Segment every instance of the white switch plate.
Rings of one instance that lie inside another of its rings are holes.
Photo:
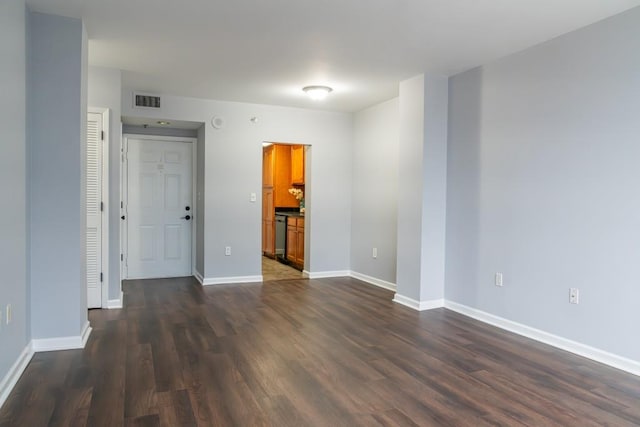
[[[503,287],[503,274],[501,273],[495,273],[495,286]]]
[[[6,321],[7,325],[11,323],[12,319],[12,308],[11,304],[7,304],[6,309]]]
[[[225,249],[225,256],[230,256],[231,254],[231,248],[230,246],[226,246]]]
[[[570,288],[570,301],[568,301],[572,304],[579,304],[579,289],[577,288]]]
[[[255,192],[251,192],[253,193],[250,193],[250,202],[256,202],[257,198],[257,196]]]
[[[377,249],[375,246],[372,250],[372,256],[373,258],[377,258]]]

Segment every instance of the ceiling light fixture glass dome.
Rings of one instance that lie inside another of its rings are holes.
[[[327,97],[327,96],[333,89],[327,86],[313,85],[315,86],[307,86],[302,89],[312,100],[322,100]]]

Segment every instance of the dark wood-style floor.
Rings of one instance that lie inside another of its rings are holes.
[[[349,278],[268,282],[261,284],[215,286],[203,289],[191,278],[128,282],[125,287],[125,310],[96,310],[89,313],[93,332],[84,350],[37,353],[0,412],[0,426],[226,426],[471,426],[492,425],[565,426],[640,425],[640,378],[488,326],[442,308],[420,313],[391,302],[392,293]]]

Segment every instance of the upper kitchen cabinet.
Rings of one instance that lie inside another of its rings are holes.
[[[274,183],[273,170],[274,172],[274,162],[275,152],[274,145],[269,145],[271,146],[263,147],[263,187],[273,187]]]
[[[291,180],[292,184],[297,185],[305,185],[305,147],[302,145],[292,145],[291,148]]]
[[[299,207],[299,202],[287,191],[291,186],[291,150],[289,145],[273,144],[263,148],[263,187],[273,188],[273,207]]]

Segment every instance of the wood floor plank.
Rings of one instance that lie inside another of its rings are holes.
[[[89,316],[93,330],[85,349],[36,354],[0,411],[0,427],[85,426],[445,426],[640,426],[640,378],[491,326],[441,308],[418,313],[392,302],[392,293],[349,278],[279,280],[256,284],[223,285],[203,288],[192,278],[127,281],[124,286],[125,307],[118,310],[91,310]]]

